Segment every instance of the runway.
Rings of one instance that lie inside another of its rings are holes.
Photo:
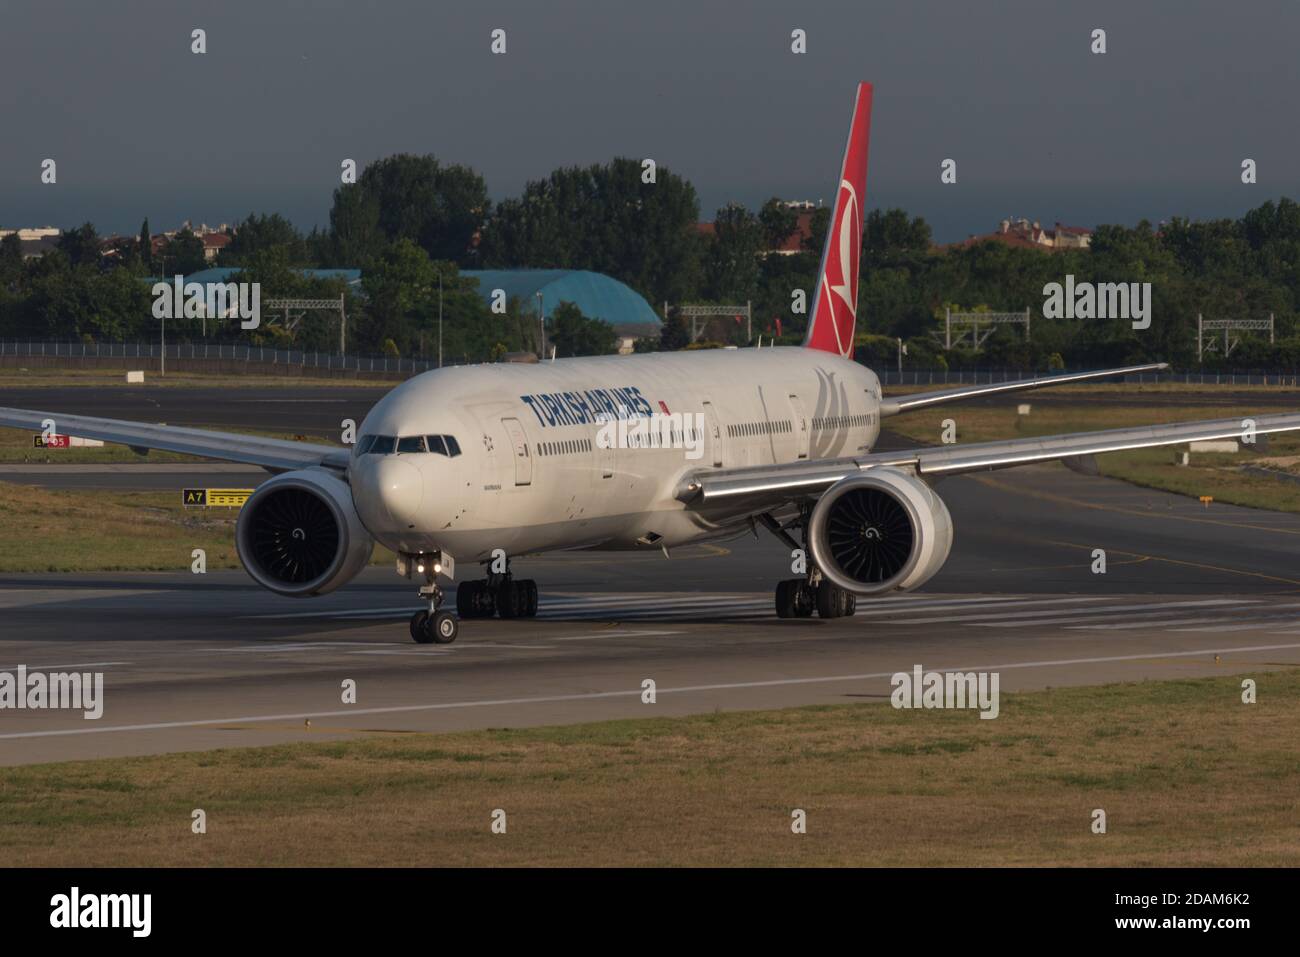
[[[0,711],[0,763],[10,764],[408,732],[529,725],[887,699],[890,674],[920,664],[926,669],[998,670],[1003,691],[1114,681],[1264,671],[1300,663],[1300,574],[1294,569],[1300,517],[1213,506],[1049,467],[946,481],[939,486],[957,522],[958,540],[948,567],[921,593],[862,602],[854,619],[781,621],[772,615],[770,586],[787,573],[788,555],[769,537],[677,551],[669,561],[658,552],[619,556],[574,553],[518,560],[515,572],[538,579],[544,600],[537,621],[466,621],[454,646],[416,646],[405,622],[416,606],[411,587],[385,568],[371,568],[350,587],[318,600],[292,602],[261,591],[240,573],[0,577],[0,669],[103,671],[105,678],[104,717],[92,722],[73,711]],[[1107,572],[1093,575],[1093,548],[1107,549]],[[357,682],[356,704],[340,700],[344,680]],[[647,678],[657,685],[655,704],[641,701]]]

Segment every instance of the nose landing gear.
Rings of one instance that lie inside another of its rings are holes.
[[[428,602],[428,609],[416,612],[409,621],[410,636],[418,643],[425,644],[431,643],[446,644],[454,642],[458,636],[459,624],[457,616],[449,610],[440,609],[446,597],[436,581],[437,575],[444,570],[442,554],[435,555],[401,556],[398,561],[398,570],[409,578],[412,571],[424,574],[425,584],[420,587],[417,594]],[[446,570],[450,573],[450,559]]]

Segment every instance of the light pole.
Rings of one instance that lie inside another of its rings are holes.
[[[901,383],[902,363],[903,358],[907,353],[907,349],[900,336],[898,339],[897,337],[898,351],[898,370]]]
[[[442,281],[440,270],[438,274],[439,294],[438,335],[438,368],[442,368],[443,358],[443,304]]]

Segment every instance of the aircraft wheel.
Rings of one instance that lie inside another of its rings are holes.
[[[816,589],[815,600],[817,613],[822,618],[827,619],[840,617],[843,613],[844,602],[843,598],[844,594],[843,590],[827,581],[822,581]]]
[[[796,611],[795,607],[797,586],[801,583],[794,579],[777,582],[775,593],[775,610],[779,618],[789,618],[796,617]]]
[[[475,616],[475,610],[477,587],[477,581],[465,581],[458,586],[456,592],[456,605],[457,613],[463,618],[471,618]]]
[[[842,590],[843,600],[843,606],[842,615],[852,617],[856,612],[856,596],[852,593],[846,590]]]
[[[423,644],[431,643],[433,639],[432,635],[427,626],[428,612],[423,610],[414,614],[410,620],[410,634],[414,641]]]
[[[816,605],[816,594],[813,588],[805,581],[795,579],[795,613],[797,617],[810,617],[814,612]]]
[[[448,644],[454,642],[458,635],[459,624],[456,615],[449,611],[441,610],[435,614],[431,620],[426,619],[425,631],[430,635],[430,640],[439,644]]]
[[[537,613],[539,604],[539,592],[535,580],[528,579],[517,582],[517,587],[523,596],[519,613],[521,617],[535,617]]]
[[[512,581],[506,581],[501,584],[496,593],[496,605],[497,611],[502,619],[509,619],[520,617],[523,594],[518,584]]]

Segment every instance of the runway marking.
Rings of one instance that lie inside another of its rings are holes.
[[[1157,555],[1148,555],[1116,549],[1110,549],[1114,554],[1134,556],[1156,561],[1213,571],[1224,572],[1292,585],[1300,585],[1300,580],[1284,578],[1247,570],[1170,558]],[[1096,546],[1068,542],[1047,540],[1046,544],[1092,551]]]
[[[143,724],[73,728],[0,734],[0,740],[8,740],[91,734],[147,731],[339,717],[345,716],[412,713],[444,710],[582,701],[641,696],[644,692],[638,687],[611,691],[380,707],[148,723]],[[1018,662],[988,665],[950,666],[931,670],[941,671],[998,671],[1133,661],[1154,660],[1292,649],[1300,648],[1300,643],[1230,647],[1220,647],[1188,651]],[[698,685],[656,689],[658,694],[680,694],[869,680],[892,677],[897,671]]]
[[[1289,535],[1300,535],[1300,529],[1279,527],[1267,525],[1263,526],[1205,518],[1187,514],[1185,510],[1174,513],[1161,513],[1154,510],[1144,510],[1114,506],[1047,492],[1031,487],[1020,487],[1000,480],[982,476],[971,476],[977,481],[988,486],[1016,495],[1027,495],[1060,504],[1077,507],[1083,507],[1146,518],[1174,519],[1184,521],[1221,526],[1230,528],[1272,532]],[[1186,499],[1186,504],[1193,504],[1190,499]],[[1163,492],[1169,496],[1177,493]]]
[[[1107,596],[1082,596],[1065,598],[1008,600],[995,604],[970,604],[962,606],[979,611],[999,610],[1012,607],[1100,602],[1110,600]],[[863,610],[860,605],[857,614],[875,615],[879,616],[903,613],[925,613],[932,609],[938,609],[948,606],[947,602],[925,603],[923,607],[902,607],[890,608],[878,606]],[[961,610],[961,608],[949,608],[946,610]]]
[[[1076,610],[1090,616],[1129,611],[1149,611],[1155,614],[1171,608],[1248,604],[1255,603],[1256,599],[1210,599],[1194,601],[1162,603],[1146,603],[1134,605],[1118,605],[1096,606]],[[1060,615],[1060,610],[1040,611],[1014,612],[1005,615],[991,614],[961,615],[912,619],[895,622],[895,624],[916,625],[956,622],[974,623],[996,619],[1050,618],[1046,621],[1035,621],[1027,624],[1053,623],[1049,616]],[[1087,617],[1070,619],[1059,619],[1059,621],[1086,621]]]
[[[1044,619],[1032,621],[1000,622],[973,622],[972,627],[995,628],[1022,628],[1046,625],[1073,625],[1074,623],[1095,621],[1101,616],[1123,611],[1119,608],[1097,608],[1088,610],[1093,614],[1079,616]],[[1132,627],[1159,625],[1163,627],[1167,622],[1162,620],[1157,616],[1167,613],[1153,608],[1152,610],[1124,612],[1124,617]],[[1199,621],[1211,621],[1215,620],[1203,618]]]
[[[132,664],[128,661],[101,661],[99,662],[88,662],[72,664],[48,665],[25,665],[28,672],[69,670],[83,668],[117,666]],[[14,671],[21,665],[11,665],[13,666],[0,667],[0,671]]]

